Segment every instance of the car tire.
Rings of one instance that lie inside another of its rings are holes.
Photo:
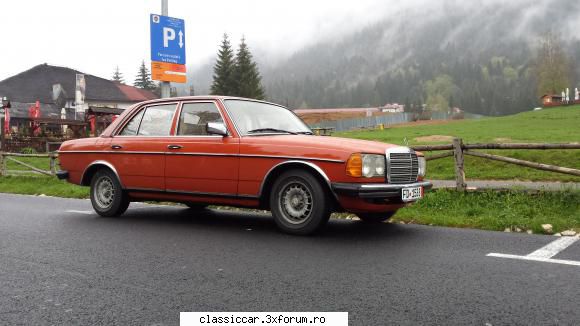
[[[130,203],[128,196],[122,188],[117,176],[110,169],[101,169],[95,173],[91,180],[90,191],[90,197],[93,208],[100,216],[107,217],[113,217],[121,215],[126,211]]]
[[[191,202],[187,202],[183,204],[188,207],[191,210],[196,211],[200,211],[206,209],[208,205]]]
[[[381,223],[389,219],[393,216],[395,215],[396,211],[391,211],[393,212],[370,213],[363,213],[355,214],[359,217],[361,221],[366,223],[373,224]]]
[[[289,234],[306,235],[314,233],[322,228],[327,222],[330,216],[330,206],[331,202],[328,192],[318,180],[317,178],[307,171],[294,169],[285,172],[279,176],[273,185],[270,198],[270,208],[276,224],[280,230]]]

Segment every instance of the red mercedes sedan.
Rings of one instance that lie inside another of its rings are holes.
[[[90,186],[90,197],[94,210],[101,216],[111,217],[123,214],[132,201],[169,201],[183,203],[194,211],[203,209],[209,205],[220,205],[266,209],[270,210],[278,227],[285,232],[296,234],[309,234],[323,228],[332,212],[344,211],[356,214],[363,222],[376,223],[387,220],[399,209],[423,197],[425,189],[432,187],[425,179],[426,163],[424,156],[409,148],[377,142],[331,137],[314,136],[305,123],[290,110],[277,104],[241,98],[212,96],[159,99],[140,103],[128,109],[98,137],[66,141],[59,149],[60,170],[57,177],[79,185]]]

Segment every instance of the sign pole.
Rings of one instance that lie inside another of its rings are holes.
[[[5,117],[3,112],[0,116],[0,152],[3,151],[5,151]],[[3,105],[2,108],[4,108]]]
[[[1,99],[0,110],[0,152],[4,151],[5,152],[6,152],[5,143],[5,110],[10,107],[11,107],[10,103],[7,98],[8,97],[2,97],[4,98],[0,98]]]
[[[171,96],[170,91],[170,82],[163,81],[160,83],[161,89],[161,98],[168,98]],[[161,0],[162,14],[164,16],[168,16],[168,0]]]

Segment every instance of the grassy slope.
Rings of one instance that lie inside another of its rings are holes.
[[[340,133],[336,136],[380,141],[397,144],[403,144],[403,139],[408,138],[410,145],[421,144],[449,143],[445,142],[419,143],[415,138],[424,136],[441,135],[463,138],[465,143],[490,142],[537,142],[541,143],[580,142],[580,105],[571,107],[547,109],[541,111],[527,112],[511,116],[473,120],[452,121],[448,123],[436,125],[409,126],[392,128],[381,131],[356,131]],[[466,175],[468,179],[505,179],[571,181],[580,182],[580,178],[566,175],[547,172],[471,157],[466,157]],[[580,150],[562,150],[544,151],[520,150],[516,151],[505,150],[501,151],[487,151],[491,153],[538,162],[580,169]],[[448,158],[429,162],[428,176],[433,179],[453,179],[453,158]]]

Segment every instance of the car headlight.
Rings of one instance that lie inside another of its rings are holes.
[[[418,157],[418,176],[423,177],[426,175],[426,161],[425,157]]]
[[[357,154],[352,154],[347,162],[347,166],[346,169],[347,175],[355,177],[361,177],[363,176],[367,178],[375,177],[384,176],[385,172],[385,155],[367,154],[363,154],[355,153]]]

